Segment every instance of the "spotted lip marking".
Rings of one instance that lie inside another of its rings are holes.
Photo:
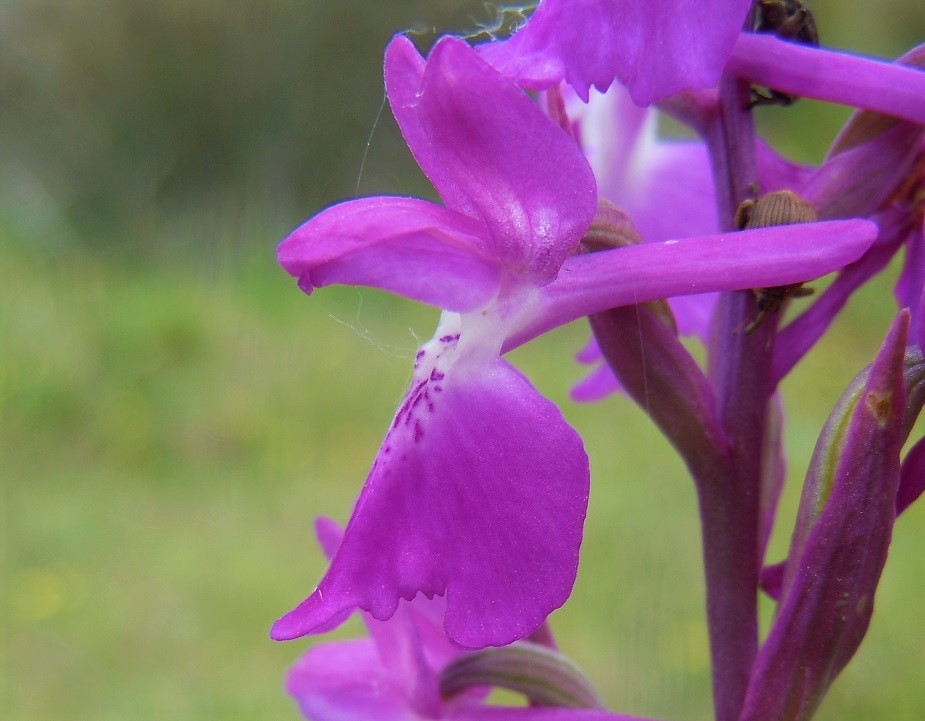
[[[419,443],[425,434],[424,429],[425,423],[422,415],[425,411],[431,414],[435,411],[434,394],[443,392],[442,382],[447,375],[436,366],[445,351],[454,349],[461,334],[442,335],[438,340],[442,347],[433,352],[426,347],[419,350],[415,358],[415,371],[427,370],[425,364],[429,359],[430,373],[422,379],[415,382],[397,413],[390,428],[389,435],[395,430],[404,427],[410,428],[414,442]],[[387,454],[391,449],[391,444],[387,443],[383,450]]]

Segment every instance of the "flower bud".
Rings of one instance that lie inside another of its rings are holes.
[[[818,441],[808,473],[781,590],[782,598],[772,629],[755,660],[741,721],[807,721],[817,708],[830,684],[853,656],[864,637],[872,615],[874,595],[886,558],[894,520],[900,465],[899,455],[909,425],[908,399],[919,409],[922,398],[906,395],[906,341],[909,323],[909,311],[901,312],[872,366],[852,383],[832,413]],[[916,370],[920,377],[924,370],[919,362]]]

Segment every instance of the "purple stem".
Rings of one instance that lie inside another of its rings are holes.
[[[760,511],[762,464],[770,394],[770,354],[776,329],[772,318],[748,334],[743,330],[756,315],[756,302],[750,290],[722,294],[717,302],[709,346],[708,371],[714,388],[718,415],[732,447],[727,459],[715,476],[697,479],[700,506],[706,585],[708,627],[711,647],[715,716],[718,721],[735,721],[741,712],[752,666],[758,650],[757,592],[760,566]],[[748,107],[750,85],[726,75],[720,83],[719,113],[705,134],[714,174],[721,227],[735,229],[735,211],[743,200],[753,196],[757,174],[754,152],[754,127]]]
[[[719,219],[722,230],[737,230],[734,220],[737,207],[746,199],[754,196],[754,187],[758,177],[754,149],[755,136],[751,113],[747,108],[750,97],[750,85],[727,74],[721,81],[719,88],[719,101],[715,116],[707,121],[705,132],[716,189]]]

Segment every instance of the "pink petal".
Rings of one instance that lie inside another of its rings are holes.
[[[556,281],[542,289],[541,304],[529,323],[509,336],[503,347],[507,351],[548,330],[580,317],[623,305],[629,305],[675,295],[786,285],[819,277],[850,263],[870,247],[877,233],[877,226],[867,221],[856,220],[784,226],[658,243],[649,243],[571,257],[564,265]]]
[[[581,364],[592,365],[597,363],[603,360],[603,355],[597,342],[593,335],[591,335],[585,346],[576,353],[575,360]]]
[[[917,442],[909,451],[903,461],[901,469],[899,486],[896,503],[896,514],[899,515],[921,496],[925,490],[925,438]]]
[[[320,516],[315,519],[315,530],[318,541],[326,557],[330,560],[335,554],[341,543],[343,536],[343,530],[338,523],[327,517]]]
[[[654,109],[642,109],[633,103],[624,89],[614,86],[605,95],[593,94],[586,107],[577,107],[582,146],[595,173],[601,197],[611,201],[630,216],[644,241],[650,242],[715,232],[718,228],[712,173],[706,147],[698,142],[661,140],[656,136],[657,114]]]
[[[480,215],[476,207],[470,200],[467,192],[459,183],[453,174],[446,172],[441,155],[441,148],[435,146],[423,124],[423,118],[418,106],[427,64],[407,37],[399,35],[392,40],[386,49],[384,64],[384,82],[392,111],[408,146],[418,164],[434,186],[444,203],[451,208],[475,218]]]
[[[581,143],[597,178],[600,195],[613,202],[631,217],[642,238],[647,242],[659,242],[674,238],[715,233],[719,230],[712,171],[706,147],[701,142],[660,140],[656,131],[658,113],[652,108],[640,108],[631,101],[627,92],[619,86],[612,86],[605,95],[593,93],[587,105],[572,104],[569,108],[579,123]],[[810,174],[810,168],[787,161],[762,142],[757,142],[756,151],[760,186],[763,192],[798,186]],[[715,293],[671,298],[669,302],[681,334],[705,338],[715,302]]]
[[[437,688],[433,670],[441,668],[461,651],[449,642],[443,629],[443,620],[445,613],[445,601],[438,597],[431,599],[419,597],[410,602],[401,602],[399,612],[387,621],[379,621],[364,613],[363,619],[374,642],[384,666],[397,673],[409,697],[429,695],[428,685]],[[316,535],[329,561],[334,557],[343,539],[344,532],[340,525],[327,517],[317,517],[315,523]],[[348,609],[338,623],[342,622],[353,609]]]
[[[737,38],[727,66],[728,71],[748,80],[782,92],[866,109],[925,125],[925,72],[918,69],[840,52],[785,41],[765,33],[742,33]]]
[[[848,265],[838,273],[835,279],[819,296],[811,306],[781,330],[775,345],[772,366],[772,381],[776,385],[789,373],[822,336],[857,289],[887,265],[894,254],[896,249],[877,243],[857,261]]]
[[[620,382],[606,363],[602,362],[599,366],[573,387],[570,393],[571,398],[577,402],[594,402],[602,399],[622,389]]]
[[[460,648],[452,643],[447,637],[444,628],[444,620],[446,613],[446,602],[444,598],[437,596],[431,599],[419,596],[412,601],[406,603],[408,617],[413,624],[416,638],[422,650],[422,656],[428,668],[433,669],[441,669],[461,652]],[[371,621],[379,626],[390,622]]]
[[[594,176],[572,138],[550,120],[526,94],[479,58],[471,48],[460,40],[445,37],[435,45],[423,70],[417,52],[405,37],[394,38],[386,53],[386,87],[395,114],[410,149],[449,207],[477,219],[488,228],[492,252],[515,273],[526,274],[542,282],[550,279],[577,244],[594,217],[597,197]]]
[[[363,639],[319,645],[304,654],[289,671],[286,686],[288,693],[294,697],[304,715],[314,721],[408,721],[411,712],[398,678],[384,668],[372,640]]]
[[[810,166],[794,162],[778,154],[771,147],[761,140],[756,139],[756,160],[761,194],[787,189],[800,188],[815,170]]]
[[[365,285],[390,291],[435,306],[461,312],[482,308],[494,298],[500,285],[501,269],[486,245],[483,228],[469,217],[426,201],[408,198],[378,197],[344,202],[327,209],[298,228],[279,245],[278,261],[289,274],[299,279],[299,286],[309,294],[314,288],[336,283]]]
[[[544,0],[526,25],[507,41],[482,45],[479,50],[491,63],[526,87],[542,90],[564,79],[587,102],[590,86],[604,92],[617,77],[626,86],[637,104],[646,105],[684,90],[693,90],[716,86],[727,58],[740,31],[750,4],[749,0],[652,0],[644,3],[631,0]]]
[[[593,334],[592,334],[587,344],[576,354],[575,359],[579,363],[598,366],[572,387],[570,395],[575,402],[592,402],[600,400],[621,389],[620,383],[607,364]]]
[[[920,327],[923,321],[921,305],[925,288],[925,220],[917,227],[909,232],[907,237],[903,239],[905,246],[905,258],[902,271],[894,289],[894,294],[899,308],[908,307],[913,313],[913,320],[912,333],[913,341],[921,346],[925,343],[925,339],[921,335]]]
[[[412,387],[394,420],[347,527],[343,543],[315,593],[275,624],[271,636],[285,640],[317,631],[346,608],[360,607],[383,621],[395,613],[399,599],[446,594],[446,632],[455,643],[472,648],[510,643],[531,633],[568,598],[575,577],[589,485],[588,462],[578,435],[567,425],[556,407],[538,394],[521,374],[500,358],[486,359],[473,348],[469,358],[460,352],[453,365],[458,336],[445,336],[424,347]]]

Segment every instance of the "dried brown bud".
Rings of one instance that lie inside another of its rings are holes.
[[[643,241],[631,218],[614,204],[604,199],[599,199],[597,212],[591,226],[582,239],[582,244],[586,250],[593,252],[610,250],[639,244]],[[651,312],[676,336],[678,335],[677,324],[668,302],[664,300],[654,300],[639,304]]]

